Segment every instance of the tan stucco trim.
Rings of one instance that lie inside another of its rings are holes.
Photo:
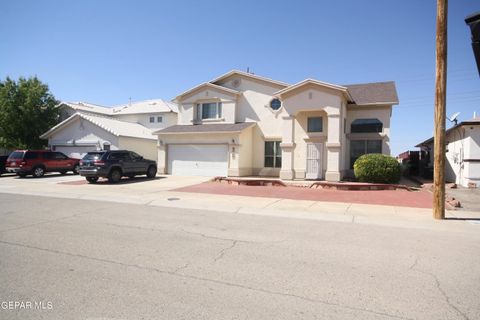
[[[283,82],[264,77],[249,73],[237,70],[232,70],[208,82],[213,83],[215,83],[228,78],[232,76],[237,75],[251,79],[272,84],[274,84],[281,87],[286,87],[290,86],[290,84]]]
[[[293,85],[276,92],[274,95],[282,98],[285,94],[294,92],[301,89],[305,87],[312,86],[320,87],[342,92],[346,96],[349,101],[353,101],[353,100],[348,91],[346,87],[341,86],[325,82],[320,81],[313,79],[306,79]]]
[[[205,82],[190,89],[184,92],[177,96],[174,100],[178,102],[180,102],[182,99],[192,95],[204,88],[207,87],[213,90],[216,90],[225,93],[230,96],[235,97],[241,94],[241,92],[217,85],[207,82]]]

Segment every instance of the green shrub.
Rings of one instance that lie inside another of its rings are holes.
[[[380,183],[396,183],[400,180],[401,172],[400,165],[394,157],[381,154],[365,154],[357,159],[354,164],[354,173],[356,178],[361,182]]]

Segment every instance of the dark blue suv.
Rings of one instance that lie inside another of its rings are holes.
[[[80,167],[78,171],[81,176],[84,176],[89,183],[96,183],[100,177],[106,177],[110,182],[115,183],[121,180],[124,176],[132,178],[138,175],[147,175],[148,178],[155,178],[157,171],[157,165],[155,161],[146,159],[134,152],[126,150],[115,150],[113,151],[99,151],[87,153],[80,162]]]

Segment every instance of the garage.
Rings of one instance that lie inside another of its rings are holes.
[[[73,158],[81,159],[87,153],[91,151],[95,151],[97,150],[97,146],[95,145],[73,146],[57,146],[53,145],[52,148],[55,151],[61,152],[70,157]]]
[[[227,176],[228,170],[228,145],[223,145],[190,144],[188,145],[168,145],[168,173],[172,175],[197,176]]]

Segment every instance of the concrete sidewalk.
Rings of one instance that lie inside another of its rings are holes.
[[[209,178],[195,177],[159,177],[155,180],[148,180],[141,178],[114,185],[102,183],[92,185],[79,183],[84,179],[78,176],[53,176],[41,179],[20,179],[16,177],[0,177],[0,193],[20,194],[59,198],[94,200],[147,205],[151,206],[196,209],[243,214],[273,216],[303,219],[333,221],[349,223],[371,224],[413,228],[450,228],[455,225],[471,224],[480,227],[480,212],[450,211],[446,215],[452,220],[444,221],[436,221],[432,219],[431,209],[414,208],[339,202],[326,202],[310,200],[298,200],[273,198],[180,192],[171,190],[205,182]]]

